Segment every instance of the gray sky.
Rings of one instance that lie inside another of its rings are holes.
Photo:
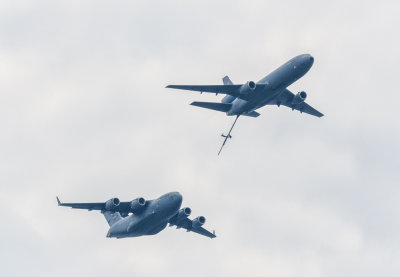
[[[280,277],[303,276],[400,276],[400,215],[398,169],[400,164],[398,90],[400,5],[397,1],[83,1],[18,1],[2,0],[0,4],[0,218],[0,276],[106,276],[114,275],[151,276],[271,276]],[[307,90],[308,102],[327,116],[319,119],[283,108],[272,107],[262,108],[260,118],[240,118],[233,132],[233,138],[220,156],[216,155],[221,142],[220,133],[227,131],[234,119],[220,113],[188,106],[192,100],[215,101],[221,97],[165,89],[166,84],[220,84],[222,76],[229,75],[234,82],[257,81],[290,58],[303,53],[311,53],[315,58],[314,66],[306,76],[289,88],[294,91]],[[168,228],[157,236],[120,240],[106,239],[107,223],[99,213],[58,208],[55,199],[56,194],[64,201],[103,201],[115,196],[125,201],[141,196],[150,199],[175,189],[184,195],[184,206],[191,206],[194,216],[205,215],[208,229],[216,229],[218,238],[214,240]]]

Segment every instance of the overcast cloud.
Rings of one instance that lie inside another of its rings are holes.
[[[0,276],[266,276],[285,277],[400,276],[400,191],[398,179],[400,161],[399,96],[398,85],[400,56],[399,49],[400,3],[395,1],[85,1],[0,1],[0,198]],[[307,75],[290,87],[292,91],[306,90],[308,102],[327,116],[319,119],[281,107],[262,108],[260,118],[240,118],[222,155],[216,156],[221,142],[220,133],[228,130],[234,119],[224,114],[188,106],[192,100],[215,101],[222,97],[165,89],[166,84],[220,84],[222,76],[229,75],[234,82],[257,81],[292,57],[308,52],[315,57],[314,65]],[[114,196],[126,201],[140,196],[151,199],[170,191],[180,191],[184,197],[183,205],[191,207],[195,216],[205,215],[207,228],[216,230],[218,237],[212,240],[194,234],[168,228],[156,236],[119,240],[106,238],[107,224],[100,213],[57,208],[55,198],[58,194],[63,201],[104,201]]]

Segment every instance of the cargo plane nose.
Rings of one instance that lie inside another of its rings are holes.
[[[178,192],[171,192],[162,196],[160,200],[161,200],[161,203],[160,203],[163,208],[161,209],[165,214],[172,215],[176,213],[179,209],[181,207],[182,201],[182,195]]]
[[[178,192],[171,192],[171,196],[173,200],[173,202],[180,206],[182,203],[182,195]]]

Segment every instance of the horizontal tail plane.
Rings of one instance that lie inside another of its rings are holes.
[[[232,104],[228,103],[224,103],[208,102],[192,102],[191,105],[203,108],[214,110],[222,112],[228,112],[231,108]],[[255,111],[250,111],[252,112],[249,112],[241,114],[241,115],[251,117],[257,117],[260,115],[259,113]]]
[[[232,105],[233,104],[225,103],[207,102],[192,102],[191,105],[203,108],[219,111],[224,112],[228,112],[230,109]]]

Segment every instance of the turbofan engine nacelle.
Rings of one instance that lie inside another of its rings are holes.
[[[105,210],[110,211],[115,210],[120,204],[120,200],[117,198],[113,198],[109,200],[105,203]]]
[[[178,213],[178,218],[181,219],[186,218],[191,215],[191,209],[189,207],[185,207],[185,208],[180,209]]]
[[[256,86],[255,82],[253,81],[248,81],[245,85],[244,83],[240,89],[240,92],[238,93],[243,94],[248,94],[253,91],[255,90]]]
[[[205,222],[206,220],[204,216],[200,216],[196,218],[192,221],[192,227],[194,228],[198,228],[202,226]]]
[[[130,204],[130,208],[132,212],[139,212],[145,207],[146,201],[143,197],[139,197],[139,198],[132,200]]]
[[[292,101],[292,104],[299,104],[305,101],[307,97],[307,93],[303,91],[299,92],[298,92],[294,97]]]

